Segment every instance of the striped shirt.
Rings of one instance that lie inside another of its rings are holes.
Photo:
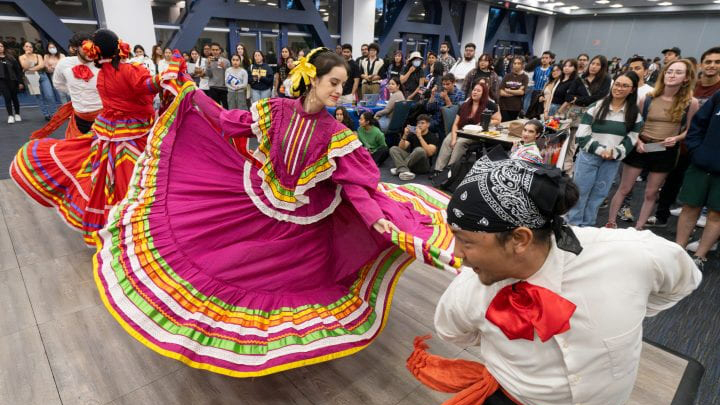
[[[542,66],[538,66],[534,71],[533,79],[534,83],[534,90],[542,91],[548,81],[552,69],[551,65],[546,68],[542,68]]]
[[[621,160],[625,158],[629,152],[633,149],[638,139],[641,130],[643,126],[643,122],[641,114],[639,114],[632,129],[628,133],[625,123],[625,106],[618,111],[609,110],[604,120],[596,120],[593,123],[593,118],[600,107],[602,100],[593,103],[583,115],[576,133],[576,137],[579,147],[589,153],[600,155],[606,150],[611,149],[613,152],[613,158],[617,160]]]

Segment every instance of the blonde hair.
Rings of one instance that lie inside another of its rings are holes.
[[[659,97],[664,93],[665,87],[664,79],[666,71],[674,64],[679,63],[683,63],[686,67],[686,81],[681,87],[675,95],[669,112],[673,122],[680,122],[684,113],[692,101],[696,80],[696,72],[695,65],[690,61],[686,59],[682,59],[673,61],[663,67],[658,77],[658,80],[652,93],[652,97]]]

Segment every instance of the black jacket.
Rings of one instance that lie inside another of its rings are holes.
[[[587,82],[584,78],[580,80],[575,81],[568,90],[566,101],[571,102],[576,98],[575,105],[583,107],[586,107],[599,100],[609,94],[611,80],[609,75],[605,75],[604,79],[595,86],[586,86]],[[589,87],[592,91],[587,91]]]
[[[14,58],[6,55],[6,56],[0,59],[0,80],[6,80],[19,82],[23,82],[23,72],[21,67],[18,61]],[[7,78],[6,75],[6,70],[8,74],[9,73]]]
[[[717,158],[720,153],[720,91],[717,91],[711,98],[707,100],[694,116],[689,127],[685,141],[687,147],[690,153],[691,162],[695,165],[713,174],[720,174],[720,160]]]

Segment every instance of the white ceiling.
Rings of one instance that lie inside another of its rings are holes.
[[[532,8],[538,9],[542,11],[550,11],[560,15],[567,14],[573,15],[594,14],[645,14],[699,12],[707,12],[720,13],[720,0],[510,0],[512,4],[526,6],[525,10],[533,12]],[[490,4],[504,4],[502,0],[490,0]],[[718,19],[720,25],[720,15]]]

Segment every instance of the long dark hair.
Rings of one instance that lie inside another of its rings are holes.
[[[367,122],[368,122],[370,126],[378,126],[378,122],[375,119],[373,113],[369,111],[366,111],[361,114],[361,117]]]
[[[96,67],[101,68],[102,66],[98,60],[107,58],[111,59],[111,64],[115,70],[119,70],[120,56],[119,57],[118,44],[119,40],[117,35],[113,31],[106,29],[99,29],[93,34],[92,41],[100,50],[98,58],[95,62]]]
[[[388,84],[390,80],[391,81],[394,81],[398,87],[398,91],[404,93],[404,87],[399,77],[400,76],[394,75],[388,79]]]
[[[563,82],[565,78],[564,68],[566,64],[570,63],[574,68],[573,72],[568,79],[568,81],[571,81],[578,77],[578,64],[576,59],[571,58],[566,60],[562,63],[561,72],[560,82]]]
[[[595,76],[594,80],[590,83],[587,84],[593,94],[597,92],[608,74],[608,62],[606,57],[602,55],[596,55],[589,61],[586,70],[583,74],[582,78],[587,82],[587,78],[589,75],[590,66],[596,59],[600,61],[601,66],[600,70]]]
[[[326,48],[322,48],[311,51],[312,55],[309,58],[309,62],[316,67],[316,77],[319,79],[331,71],[334,67],[341,66],[345,68],[350,76],[350,68],[347,62],[343,56],[339,55],[333,50],[332,51]],[[306,94],[310,89],[310,85],[306,86],[303,79],[301,80],[297,89],[292,89],[297,91],[302,95]]]
[[[352,120],[350,117],[348,110],[343,106],[339,106],[336,108],[335,115],[336,115],[338,111],[342,111],[343,115],[343,119],[342,122],[347,128],[352,130],[354,125]]]
[[[634,126],[640,111],[637,105],[637,93],[639,78],[636,73],[632,71],[628,71],[618,77],[626,77],[632,81],[633,88],[630,94],[626,97],[625,104],[625,123],[626,131],[629,132]],[[608,95],[601,100],[598,111],[595,115],[593,121],[604,121],[608,113],[613,97],[611,90]]]

